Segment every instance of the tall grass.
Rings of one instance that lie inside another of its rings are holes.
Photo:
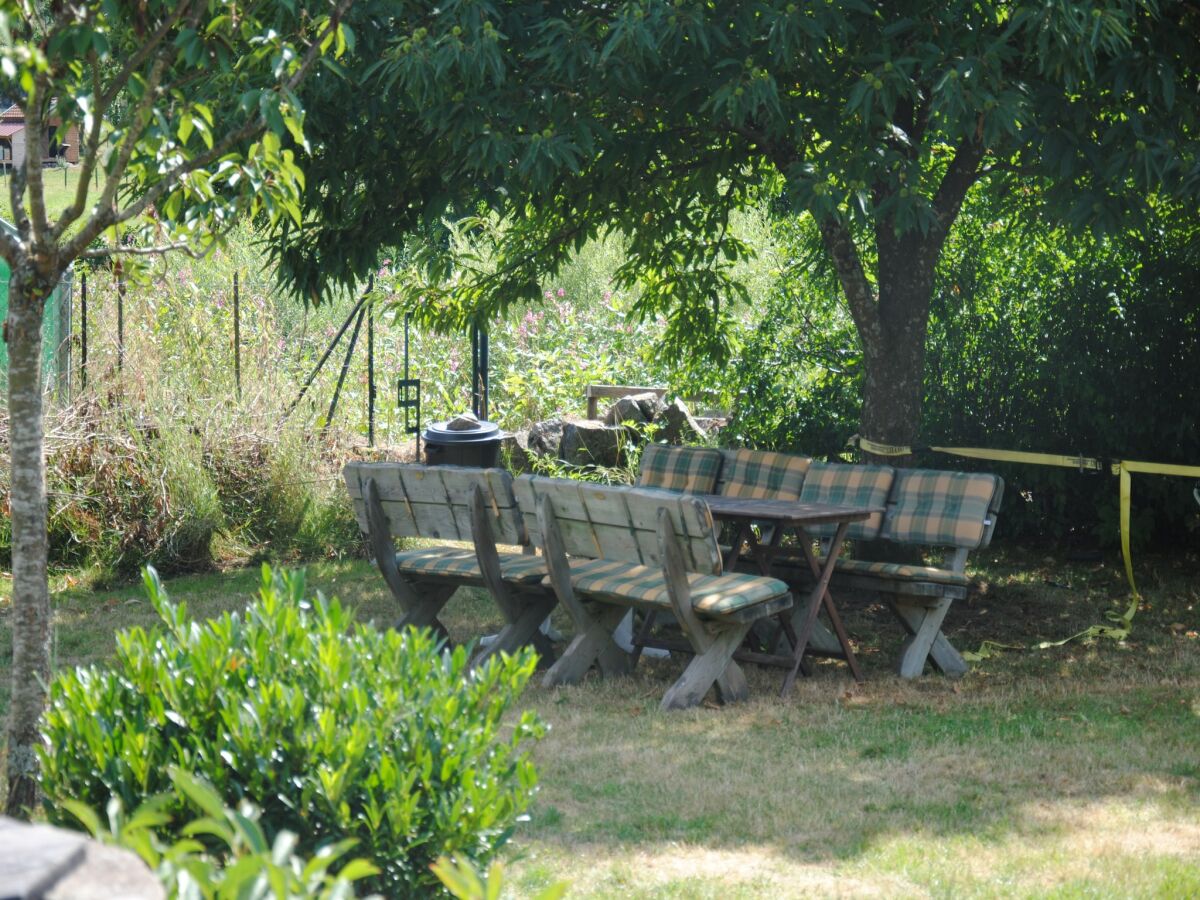
[[[409,375],[423,382],[423,425],[470,408],[470,336],[408,328],[391,292],[390,261],[382,259],[371,304],[375,387],[374,447],[368,447],[368,325],[363,325],[342,377],[353,322],[301,397],[302,389],[361,295],[343,290],[310,305],[279,292],[253,232],[245,227],[205,258],[168,257],[125,279],[123,299],[112,267],[79,267],[76,273],[72,397],[49,412],[47,450],[52,563],[93,567],[104,576],[126,576],[148,561],[166,572],[206,568],[223,562],[339,555],[359,551],[360,544],[338,472],[351,456],[410,457],[415,449],[396,401],[396,380],[403,375],[407,335]],[[665,359],[656,350],[665,325],[661,320],[638,321],[629,315],[637,294],[613,290],[612,276],[622,261],[623,243],[615,238],[586,245],[553,283],[544,284],[542,299],[491,323],[490,418],[513,430],[542,419],[584,414],[584,388],[590,383],[668,385],[681,394],[715,387],[728,403],[734,391],[724,373],[697,360]],[[765,252],[744,274],[754,292],[768,291],[776,264],[765,216],[749,215],[735,225]],[[87,277],[87,387],[81,385],[82,278]],[[240,388],[235,366],[235,272],[238,278]],[[7,522],[0,526],[0,559],[9,553]],[[0,504],[7,505],[7,473],[0,470]],[[0,450],[7,452],[7,422],[0,415]]]

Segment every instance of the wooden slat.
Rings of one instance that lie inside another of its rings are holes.
[[[690,571],[715,574],[720,572],[720,557],[713,533],[712,519],[703,503],[690,496],[593,485],[570,480],[522,476],[514,484],[514,490],[532,540],[537,543],[542,540],[532,509],[537,509],[541,496],[551,496],[567,554],[578,557],[616,559],[649,566],[662,565],[656,530],[659,509],[668,509]]]
[[[393,463],[350,463],[345,467],[344,475],[360,527],[366,532],[368,526],[361,503],[361,484],[369,477],[374,479],[378,487],[382,506],[389,521],[391,534],[396,537],[419,537],[466,541],[471,540],[470,495],[476,485],[481,487],[497,541],[506,544],[525,544],[527,540],[512,491],[512,477],[505,470],[438,467]]]

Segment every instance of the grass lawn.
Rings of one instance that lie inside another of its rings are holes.
[[[1200,896],[1200,564],[1194,559],[1138,563],[1146,600],[1130,642],[1074,643],[1044,650],[1014,651],[984,660],[959,682],[932,676],[903,684],[889,672],[901,636],[884,609],[862,597],[846,601],[848,626],[860,644],[868,683],[856,688],[838,663],[823,664],[783,702],[775,696],[780,673],[747,667],[755,699],[741,707],[660,714],[656,703],[679,669],[679,661],[649,662],[631,679],[550,691],[531,686],[525,699],[552,727],[535,752],[542,784],[527,822],[517,830],[508,862],[510,884],[518,896],[565,878],[574,897],[946,896]],[[1000,552],[978,554],[979,590],[953,612],[946,631],[961,648],[975,648],[984,638],[1022,646],[1080,631],[1126,599],[1118,562],[1075,564]],[[112,630],[152,620],[138,587],[93,591],[57,579],[55,655],[59,666],[103,660],[113,647]],[[395,613],[372,566],[355,561],[309,566],[309,584],[356,604],[361,617],[387,623]],[[168,588],[199,617],[243,604],[258,582],[256,570],[174,579]],[[483,595],[464,591],[448,607],[447,626],[464,640],[498,624],[498,615]],[[11,654],[6,601],[0,601],[0,712],[6,707]]]
[[[66,207],[73,201],[79,175],[79,168],[69,166],[43,170],[43,180],[45,191],[47,214],[52,220],[57,218]],[[0,217],[11,223],[13,219],[9,175],[0,172]]]

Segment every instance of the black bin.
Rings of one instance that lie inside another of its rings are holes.
[[[425,451],[425,461],[427,465],[449,465],[486,468],[497,467],[499,463],[499,450],[503,434],[495,423],[480,420],[478,428],[466,430],[455,430],[447,428],[448,422],[433,423],[424,431]]]

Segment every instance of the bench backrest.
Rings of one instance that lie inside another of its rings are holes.
[[[723,461],[715,492],[722,495],[750,499],[798,499],[805,477],[813,461],[810,457],[799,456],[778,452],[747,449],[722,449]]]
[[[495,539],[498,543],[520,545],[528,542],[523,520],[517,508],[512,486],[512,476],[505,470],[381,462],[351,462],[344,467],[343,474],[360,528],[365,535],[369,532],[364,500],[364,487],[368,478],[375,480],[392,537],[419,537],[461,541],[472,541],[469,501],[473,489],[478,485],[483,493],[485,509],[490,511]]]
[[[639,486],[665,489],[695,494],[714,494],[722,462],[722,454],[718,449],[657,444],[649,444],[643,449],[639,469]]]
[[[895,470],[889,466],[813,462],[809,468],[801,488],[799,501],[850,506],[884,508],[895,477]],[[881,511],[862,521],[851,523],[846,532],[847,537],[856,540],[873,540],[878,537],[885,516]],[[832,537],[837,525],[819,525],[805,529],[816,537]]]
[[[978,548],[990,541],[1003,491],[1003,480],[992,474],[913,469],[902,469],[897,472],[880,537],[895,542],[933,547]]]
[[[712,516],[706,504],[697,498],[667,491],[592,484],[574,480],[522,475],[514,483],[514,491],[530,537],[536,546],[543,547],[543,539],[536,514],[544,496],[550,498],[566,553],[576,557],[609,559],[656,567],[662,565],[657,531],[659,509],[670,511],[688,571],[720,575],[722,562],[715,536]]]

